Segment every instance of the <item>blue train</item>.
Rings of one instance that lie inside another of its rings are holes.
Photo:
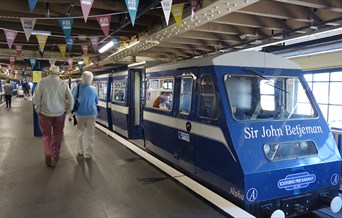
[[[145,149],[238,205],[257,217],[294,217],[329,205],[334,214],[341,209],[342,201],[338,194],[341,170],[341,157],[332,135],[306,82],[298,65],[290,61],[268,53],[244,51],[168,64],[147,68],[143,65],[132,65],[125,71],[97,77],[93,80],[99,91],[102,109],[98,122],[113,131],[129,139],[143,139]]]

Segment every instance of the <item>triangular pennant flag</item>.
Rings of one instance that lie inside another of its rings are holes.
[[[119,46],[119,37],[112,37],[113,45],[114,49],[117,49]]]
[[[74,38],[72,37],[65,37],[65,39],[69,53],[70,52],[72,51],[72,47],[74,42]]]
[[[60,51],[62,59],[63,58],[64,58],[66,53],[67,45],[65,44],[58,44],[58,47]]]
[[[83,73],[83,64],[82,64],[78,62],[78,67],[81,73],[82,71]]]
[[[36,19],[34,18],[20,18],[23,29],[26,37],[27,41],[29,41],[30,37],[35,25],[36,21]]]
[[[15,56],[10,56],[9,59],[10,65],[13,66],[15,62],[16,58]]]
[[[139,0],[125,0],[126,5],[129,13],[132,24],[133,27],[135,22],[138,6],[139,2]]]
[[[89,63],[89,56],[85,55],[83,56],[82,57],[85,64],[86,67]]]
[[[81,47],[84,55],[87,55],[88,53],[88,44],[81,44]]]
[[[68,58],[67,61],[69,65],[69,69],[72,69],[73,62],[73,58]]]
[[[31,67],[31,69],[35,69],[34,68],[36,64],[36,58],[30,58],[29,61],[29,63]]]
[[[93,62],[96,68],[99,68],[100,66],[100,64],[98,60],[94,60]]]
[[[48,35],[37,34],[36,36],[39,46],[39,51],[44,51],[45,46],[48,36]]]
[[[96,18],[102,30],[106,37],[109,35],[110,24],[111,20],[111,15],[107,15],[109,16],[97,16]]]
[[[16,31],[4,29],[5,36],[9,47],[11,50],[11,48],[16,37],[18,32]]]
[[[86,24],[88,16],[91,8],[94,1],[95,0],[80,0],[80,2],[82,10],[83,16]]]
[[[20,45],[15,45],[16,51],[16,56],[19,57],[20,57],[22,52],[22,47],[24,46]]]
[[[183,14],[184,4],[176,4],[178,5],[173,5],[171,11],[174,18],[176,22],[178,27],[180,27],[182,19]]]
[[[28,0],[29,5],[30,9],[30,13],[32,13],[35,7],[38,0]]]
[[[58,19],[59,24],[60,24],[63,31],[66,37],[70,37],[71,36],[71,32],[73,24],[73,18],[60,18],[62,19]]]
[[[198,4],[198,0],[190,0],[191,10],[191,19],[192,21],[195,14],[196,9]]]
[[[89,36],[91,43],[91,44],[95,53],[98,51],[98,45],[99,37],[97,36],[91,36],[90,38]]]
[[[171,11],[172,4],[172,0],[163,0],[161,3],[163,10],[166,22],[167,26],[168,25]]]
[[[38,50],[39,53],[41,58],[43,58],[44,52],[44,50],[40,51],[42,50]]]
[[[50,65],[55,65],[56,59],[57,58],[50,58],[49,61]]]

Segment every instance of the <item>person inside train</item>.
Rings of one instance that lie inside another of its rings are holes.
[[[165,109],[169,109],[171,108],[172,94],[173,93],[167,92],[162,92],[160,96],[154,101],[153,106],[153,107],[158,108]]]
[[[45,162],[48,167],[55,167],[56,164],[60,157],[60,151],[66,114],[72,110],[74,103],[74,99],[68,85],[64,81],[59,78],[59,67],[55,65],[51,65],[49,69],[49,75],[39,81],[35,89],[32,100],[38,115],[38,121],[42,136],[44,146]]]
[[[4,90],[6,105],[6,107],[11,107],[11,101],[13,89],[12,83],[11,85],[10,80],[7,80],[6,84],[4,86]]]
[[[91,85],[93,80],[93,74],[89,71],[84,71],[81,76],[81,82],[79,88],[74,87],[72,92],[75,99],[78,91],[78,97],[79,107],[75,113],[77,122],[78,140],[78,152],[77,156],[82,157],[84,156],[87,159],[91,159],[93,154],[94,143],[95,133],[95,121],[97,113],[98,96],[97,91],[95,87]]]

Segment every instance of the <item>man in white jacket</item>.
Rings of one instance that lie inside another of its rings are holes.
[[[44,146],[45,158],[45,162],[48,167],[54,167],[59,159],[60,150],[64,126],[65,117],[67,113],[71,111],[74,104],[74,99],[68,86],[64,81],[59,78],[59,66],[52,65],[49,70],[49,75],[41,80],[37,85],[34,91],[32,100],[34,105],[35,105],[35,109],[38,114],[38,120],[42,136]]]

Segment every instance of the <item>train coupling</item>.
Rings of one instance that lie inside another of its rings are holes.
[[[329,196],[325,195],[321,195],[321,200],[324,204],[328,205],[333,213],[337,213],[341,210],[342,206],[342,199],[338,196],[336,196],[333,198]]]
[[[285,218],[285,213],[281,210],[280,209],[274,210],[269,207],[265,207],[263,211],[266,216],[272,218]]]

